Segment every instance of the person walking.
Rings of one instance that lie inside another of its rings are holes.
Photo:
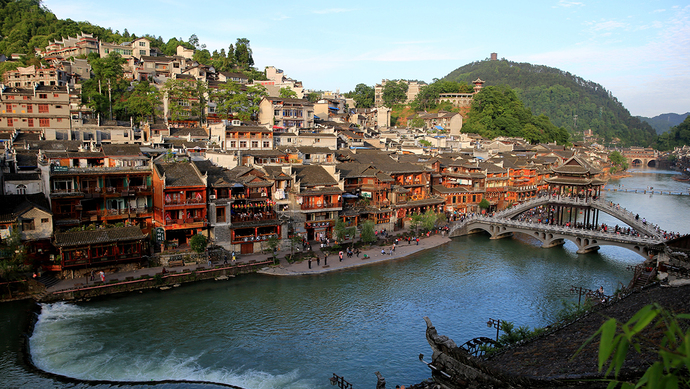
[[[341,250],[339,253],[339,262],[342,262],[343,260],[343,253]]]
[[[355,253],[357,257],[358,258],[359,258],[360,252],[359,248],[358,247],[355,251]]]
[[[317,256],[316,260],[317,262],[317,266],[320,266],[320,257]]]
[[[308,268],[311,269],[312,267],[312,261],[311,257],[308,261]]]
[[[418,247],[419,243],[420,240],[418,236],[416,239],[416,244]]]
[[[224,254],[223,260],[223,264],[226,265],[228,264],[227,258],[227,254],[228,253]]]

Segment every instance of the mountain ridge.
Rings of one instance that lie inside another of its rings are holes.
[[[685,114],[667,113],[661,114],[651,118],[642,116],[635,116],[639,119],[646,122],[652,126],[659,135],[665,133],[673,127],[677,126],[683,122],[690,114],[690,112],[683,113]]]

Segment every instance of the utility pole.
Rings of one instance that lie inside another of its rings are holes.
[[[111,122],[113,120],[112,107],[111,87],[111,81],[112,80],[108,79],[108,86],[109,100],[110,114],[110,118]]]

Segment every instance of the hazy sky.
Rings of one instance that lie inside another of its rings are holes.
[[[413,79],[431,82],[470,62],[487,59],[492,51],[509,60],[556,67],[602,85],[623,103],[633,115],[652,116],[667,112],[684,113],[690,110],[690,5],[680,1],[596,1],[538,0],[529,2],[492,0],[476,1],[342,1],[188,1],[168,0],[120,1],[44,0],[43,4],[62,19],[69,18],[140,35],[148,33],[168,39],[174,36],[186,40],[194,33],[210,51],[226,48],[238,38],[250,39],[255,65],[260,69],[270,65],[284,70],[286,75],[301,81],[307,89],[351,91],[359,83],[374,85],[384,79]]]

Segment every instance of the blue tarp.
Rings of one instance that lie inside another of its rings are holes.
[[[444,128],[441,126],[437,125],[433,128],[435,128],[439,130],[443,130]]]

